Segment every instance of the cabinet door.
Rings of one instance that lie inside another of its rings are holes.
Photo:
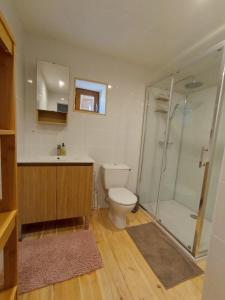
[[[91,211],[92,193],[92,182],[93,166],[58,166],[57,169],[57,219],[70,218],[82,216],[89,216]]]
[[[56,219],[56,167],[52,166],[18,166],[18,193],[20,209],[20,223],[25,224],[37,222],[47,221]]]

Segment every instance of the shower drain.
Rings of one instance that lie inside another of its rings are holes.
[[[190,214],[190,217],[194,219],[197,219],[197,215],[193,214]]]

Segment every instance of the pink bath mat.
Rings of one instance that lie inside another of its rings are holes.
[[[103,266],[102,260],[98,250],[92,233],[88,230],[81,230],[76,232],[67,234],[63,234],[56,236],[47,237],[35,240],[25,240],[19,243],[19,293],[24,293],[49,285],[71,279],[76,276],[91,272]]]

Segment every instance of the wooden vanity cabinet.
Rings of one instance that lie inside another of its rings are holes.
[[[88,166],[58,166],[57,169],[57,219],[61,219],[77,217],[82,216],[88,217],[90,215],[92,194],[92,167]]]
[[[88,218],[91,212],[93,177],[93,164],[59,165],[34,165],[18,164],[18,193],[20,209],[20,225],[24,224],[78,217],[85,217],[85,227],[88,227]]]
[[[26,224],[46,221],[55,220],[56,218],[56,166],[18,166],[18,188],[19,208],[20,224]]]

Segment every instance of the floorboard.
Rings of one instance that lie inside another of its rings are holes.
[[[204,275],[195,278],[187,281],[171,289],[166,290],[159,281],[136,247],[132,240],[125,230],[119,230],[115,229],[108,219],[106,209],[101,209],[97,211],[93,211],[90,223],[90,229],[94,234],[98,248],[101,254],[105,267],[89,274],[83,275],[67,281],[50,286],[28,293],[19,296],[19,300],[137,300],[200,300],[201,297]],[[48,224],[36,226],[31,230],[26,230],[24,237],[26,239],[37,239],[45,236],[62,234],[65,232],[75,231],[81,229],[81,220],[75,220],[64,223],[59,223],[55,222]],[[136,214],[130,213],[128,217],[128,225],[131,226],[141,224],[152,221],[151,217],[144,211],[141,208]],[[198,265],[205,270],[205,262],[201,261]]]

